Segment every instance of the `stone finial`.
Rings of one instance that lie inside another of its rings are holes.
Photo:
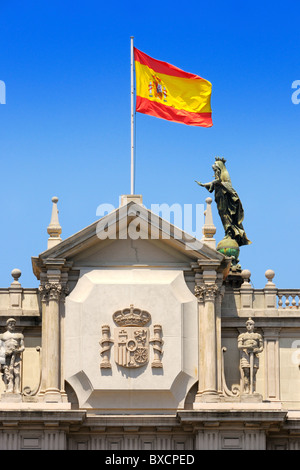
[[[250,282],[251,273],[249,270],[245,269],[241,271],[241,276],[243,280],[243,282],[240,287],[240,292],[241,309],[244,310],[252,309],[253,305],[253,288]]]
[[[216,249],[216,242],[214,238],[213,237],[216,232],[216,228],[213,223],[212,210],[211,208],[212,198],[208,197],[206,200],[207,205],[204,213],[205,217],[205,221],[202,229],[203,235],[201,241],[208,246],[213,249]]]
[[[265,309],[275,312],[277,308],[276,306],[277,302],[277,289],[275,283],[272,281],[275,275],[274,271],[270,269],[268,269],[265,273],[265,275],[268,281],[267,282],[264,288],[264,303]]]
[[[13,309],[15,314],[21,314],[22,312],[22,287],[19,281],[19,279],[21,275],[21,271],[18,269],[14,269],[10,272],[14,280],[11,284],[9,288],[9,309]]]
[[[249,270],[245,269],[241,271],[241,276],[243,279],[243,283],[241,287],[242,288],[247,288],[251,287],[250,281],[251,273]]]
[[[266,287],[275,287],[275,285],[272,280],[273,280],[274,276],[275,276],[275,272],[273,270],[269,269],[265,272],[265,276],[267,279],[268,280],[266,284]]]
[[[14,280],[11,285],[14,286],[19,286],[21,285],[19,281],[19,279],[21,275],[21,271],[18,269],[16,268],[11,271],[11,274]]]
[[[49,225],[47,229],[47,231],[50,236],[48,240],[48,249],[51,248],[61,242],[62,240],[60,236],[62,229],[59,223],[58,212],[57,206],[58,198],[56,197],[52,197],[52,201],[53,205],[52,209],[51,220]]]

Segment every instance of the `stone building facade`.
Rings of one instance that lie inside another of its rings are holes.
[[[208,449],[300,449],[300,375],[298,349],[300,342],[299,290],[284,290],[276,287],[273,270],[266,270],[266,284],[260,289],[253,289],[249,270],[232,270],[231,259],[215,250],[215,229],[211,215],[211,199],[207,199],[206,215],[202,240],[196,240],[143,207],[141,196],[124,196],[119,208],[63,241],[57,214],[57,198],[53,198],[53,206],[47,250],[32,259],[33,272],[39,281],[39,288],[22,288],[21,273],[17,268],[12,271],[13,280],[10,287],[0,289],[0,359],[2,375],[0,410],[0,449],[101,450],[169,450],[180,451]],[[9,388],[20,374],[20,390]],[[254,340],[262,349],[248,349]],[[19,344],[9,353],[11,341]],[[8,320],[15,320],[12,330]]]

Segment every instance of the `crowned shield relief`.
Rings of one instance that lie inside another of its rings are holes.
[[[149,362],[150,350],[150,343],[152,344],[154,353],[154,359],[152,363],[152,367],[163,367],[159,357],[162,353],[161,325],[154,325],[154,337],[150,339],[150,330],[148,326],[152,316],[146,311],[132,306],[118,311],[113,314],[113,320],[119,326],[114,329],[114,339],[110,339],[110,329],[108,325],[102,325],[102,338],[100,342],[102,349],[101,353],[102,357],[101,368],[112,368],[108,357],[111,346],[114,344],[114,358],[116,363],[120,366],[128,368],[136,368],[144,366]]]
[[[149,332],[148,328],[144,328],[138,330],[134,327],[129,327],[125,328],[115,328],[115,360],[118,365],[131,368],[141,367],[147,363],[149,359]]]

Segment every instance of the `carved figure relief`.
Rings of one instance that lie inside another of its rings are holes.
[[[132,306],[118,311],[113,314],[113,320],[119,326],[114,329],[114,340],[110,339],[110,328],[107,324],[102,326],[102,338],[100,342],[102,349],[100,353],[102,357],[100,368],[111,368],[109,357],[111,347],[114,343],[114,358],[116,363],[120,366],[127,368],[138,368],[144,366],[149,362],[150,350],[150,344],[153,344],[154,355],[154,359],[152,363],[152,367],[162,367],[161,361],[163,340],[162,339],[162,330],[161,325],[154,325],[154,337],[150,339],[150,328],[147,326],[151,319],[151,315],[146,311]]]
[[[22,333],[15,332],[16,319],[12,318],[9,318],[6,323],[7,327],[7,331],[0,335],[0,359],[2,378],[5,385],[5,392],[19,394],[20,392],[20,371],[21,367],[22,353],[25,349],[24,344],[24,337]]]
[[[258,333],[254,333],[254,322],[250,317],[246,323],[247,331],[239,335],[238,340],[238,347],[240,351],[240,366],[243,389],[243,393],[248,394],[252,394],[255,392],[256,384],[256,375],[259,368],[259,355],[263,350],[263,340],[262,336]]]

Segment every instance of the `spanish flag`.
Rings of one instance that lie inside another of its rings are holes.
[[[136,76],[136,111],[142,113],[147,114],[175,122],[196,126],[208,127],[212,127],[211,94],[212,86],[210,82],[197,75],[186,72],[168,63],[154,59],[134,47],[134,56]]]

